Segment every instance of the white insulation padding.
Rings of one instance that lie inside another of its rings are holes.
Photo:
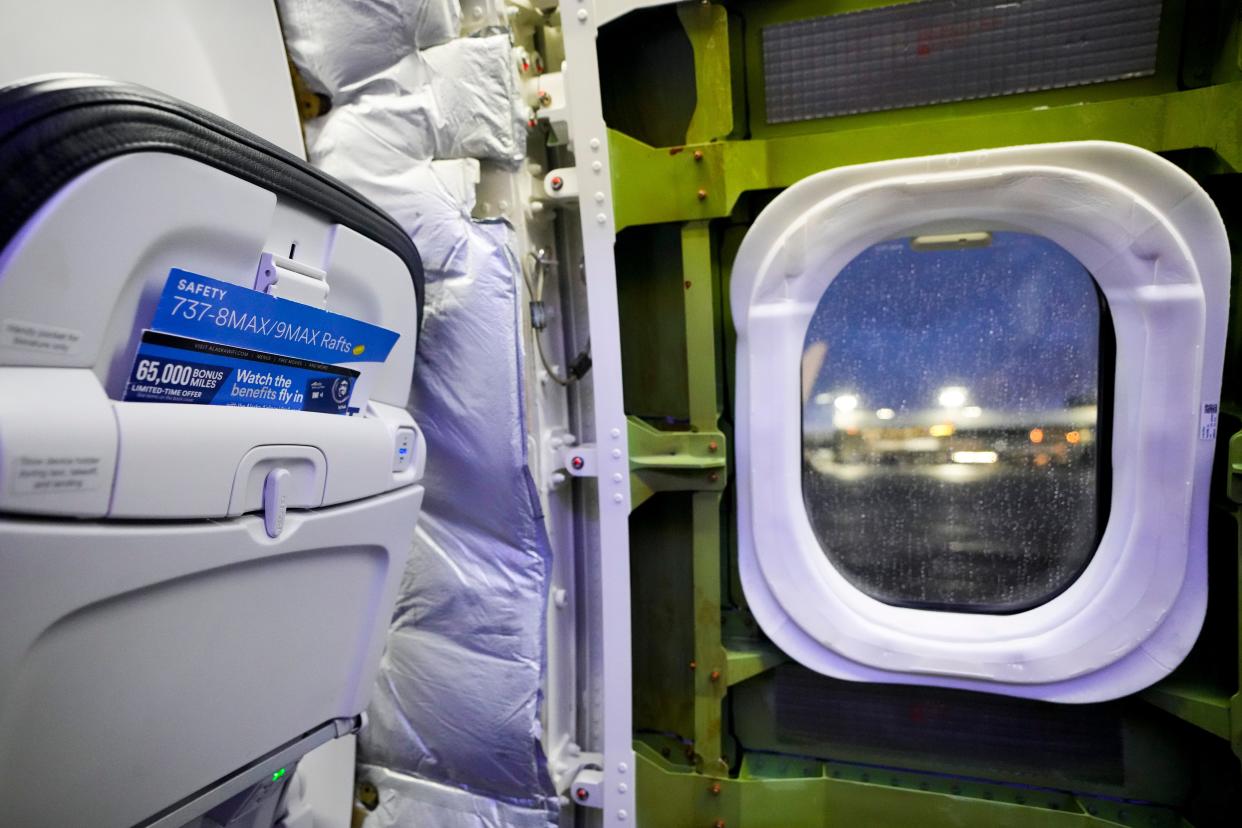
[[[509,63],[510,43],[507,35],[461,39],[411,57],[371,78],[368,84],[343,103],[338,98],[327,115],[306,123],[308,151],[311,161],[348,147],[349,152],[368,152],[359,144],[381,142],[398,149],[405,160],[472,158],[517,163],[525,154],[525,126],[520,110],[516,80]]]
[[[445,43],[457,37],[462,22],[459,0],[279,0],[280,17],[288,53],[310,87],[333,98],[403,60],[416,49],[425,49]]]
[[[513,228],[506,222],[471,219],[481,159],[517,163],[523,157],[525,136],[508,33],[458,39],[419,51],[410,29],[411,11],[434,3],[337,3],[324,0],[281,0],[292,56],[308,79],[332,95],[329,113],[305,125],[309,160],[322,170],[361,192],[393,216],[417,244],[425,268],[426,298],[410,407],[429,444],[423,509],[364,728],[359,735],[359,773],[379,789],[380,805],[367,816],[367,828],[402,826],[469,828],[555,826],[559,807],[541,744],[540,702],[546,648],[545,619],[551,555],[539,502],[527,464],[520,317],[521,272]]]
[[[280,0],[290,57],[309,86],[331,98],[328,114],[306,124],[308,154],[313,162],[348,145],[350,152],[367,150],[358,143],[383,141],[400,150],[405,159],[485,159],[516,165],[525,155],[526,116],[519,92],[509,32],[453,39],[441,35],[432,22],[457,29],[459,13],[457,2],[446,3],[458,11],[450,22],[443,12],[430,12],[439,2],[362,3],[327,0]]]

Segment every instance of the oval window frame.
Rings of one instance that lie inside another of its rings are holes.
[[[807,178],[779,194],[757,218],[739,248],[732,272],[731,301],[737,336],[736,416],[740,575],[750,608],[767,635],[793,658],[822,673],[843,678],[957,687],[1059,701],[1095,701],[1129,694],[1164,676],[1183,659],[1199,633],[1206,601],[1206,509],[1214,441],[1199,438],[1201,405],[1218,403],[1229,290],[1229,253],[1223,223],[1211,201],[1192,178],[1160,157],[1134,146],[1106,142],[1074,142],[900,160],[830,170]],[[819,550],[801,496],[800,356],[810,316],[831,279],[862,250],[886,238],[980,230],[1014,230],[1046,236],[1075,256],[1097,281],[1113,313],[1117,347],[1113,396],[1112,488],[1108,522],[1093,558],[1075,582],[1051,601],[1020,613],[996,615],[904,608],[881,603],[850,585]]]

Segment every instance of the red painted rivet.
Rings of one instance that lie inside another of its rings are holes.
[[[576,470],[580,470],[584,467],[585,463],[584,459],[580,456],[576,456],[572,458],[571,463],[572,467]]]
[[[715,472],[711,472],[708,476],[709,482],[717,482],[719,479],[719,473]]]
[[[564,179],[558,176],[554,176],[550,181],[551,187],[554,191],[558,191],[562,189],[564,185]]]
[[[586,801],[589,797],[588,791],[584,788],[579,787],[575,792],[576,798],[580,801]]]
[[[709,790],[712,795],[719,795],[722,789],[720,783],[713,783],[709,789]]]
[[[689,667],[692,671],[697,669],[697,661],[693,660],[692,659],[689,663]]]
[[[694,150],[693,157],[694,161],[698,162],[703,159],[703,152],[700,150]]]
[[[718,451],[719,446],[716,441],[711,441],[708,445],[709,452],[714,452]]]
[[[710,674],[709,678],[713,682],[719,681],[721,674],[719,670],[713,670]]]
[[[714,828],[725,828],[726,824],[724,820],[717,820],[714,824]]]

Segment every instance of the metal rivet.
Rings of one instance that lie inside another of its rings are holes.
[[[620,459],[622,455],[620,449],[612,449],[611,456],[615,459]]]
[[[607,220],[607,216],[603,213],[599,213],[596,217],[596,221],[600,224],[604,224]]]
[[[618,784],[617,789],[619,793],[623,794],[627,793],[629,789],[627,784],[623,782]]]
[[[601,204],[605,201],[605,196],[603,192],[597,192],[593,195],[596,202]]]
[[[615,473],[612,477],[614,483],[621,483],[623,480],[623,475],[619,473]]]
[[[706,199],[708,194],[705,189],[699,189],[696,194],[698,200],[702,201]]]
[[[620,437],[621,433],[620,429],[614,427],[610,432],[610,436],[614,439],[618,439]]]
[[[619,504],[623,502],[623,496],[620,492],[613,495],[613,501]]]
[[[693,157],[694,161],[699,162],[703,159],[703,152],[700,150],[694,150]]]
[[[580,22],[585,22],[588,18],[588,12],[584,9],[580,9],[577,14],[577,17]]]
[[[720,479],[719,473],[715,472],[711,472],[708,476],[709,482],[716,482]]]
[[[601,144],[598,138],[592,138],[589,143],[590,149],[597,152],[600,148]]]
[[[624,762],[620,762],[617,767],[618,772],[623,774],[628,771],[628,765]]]
[[[692,671],[697,669],[697,661],[693,660],[692,659],[689,663],[689,667]]]
[[[721,679],[721,674],[719,670],[714,670],[710,673],[709,677],[712,682],[717,682]]]
[[[709,792],[713,795],[720,795],[722,789],[720,783],[713,783],[709,789]]]
[[[628,819],[628,814],[626,810],[622,809],[617,811],[617,817],[618,821],[624,821]]]
[[[603,164],[599,161],[592,162],[592,169],[595,173],[599,173],[602,169]]]

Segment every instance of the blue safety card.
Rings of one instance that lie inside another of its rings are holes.
[[[343,414],[352,413],[349,403],[359,371],[319,362],[147,330],[143,334],[123,399],[129,401],[261,407]]]
[[[349,317],[180,269],[171,269],[150,326],[153,330],[201,340],[331,364],[367,362],[383,363],[399,337],[398,333]]]

